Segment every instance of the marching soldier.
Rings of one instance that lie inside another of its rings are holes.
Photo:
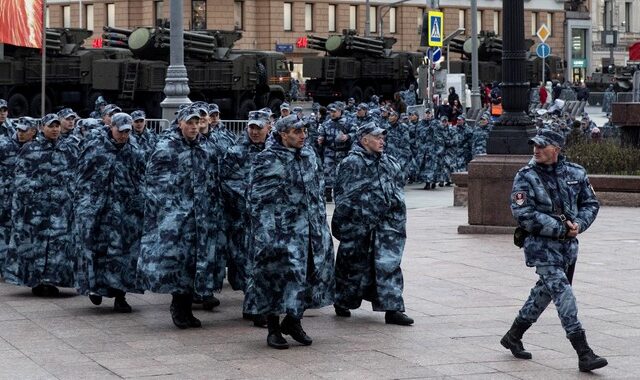
[[[323,147],[323,167],[325,183],[325,198],[327,202],[333,201],[332,193],[337,165],[347,155],[355,136],[354,131],[342,116],[342,110],[334,104],[327,107],[331,117],[321,125],[319,129],[319,133],[318,144]]]
[[[5,99],[0,99],[0,136],[11,137],[14,135],[15,131],[14,127],[11,124],[8,118],[8,105]]]
[[[158,138],[157,134],[150,131],[146,126],[146,114],[140,110],[136,110],[131,113],[131,117],[133,121],[132,130],[132,134],[135,138],[138,145],[143,151],[145,155],[145,159],[148,159],[154,149],[157,142]]]
[[[388,118],[388,123],[386,124],[385,153],[394,157],[399,165],[404,176],[404,182],[406,183],[409,178],[410,173],[414,165],[411,147],[411,140],[409,134],[409,128],[403,123],[399,123],[399,113],[395,110],[390,110]]]

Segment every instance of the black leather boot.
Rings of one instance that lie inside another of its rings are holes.
[[[175,326],[181,329],[185,329],[189,327],[189,322],[187,318],[184,305],[185,303],[185,298],[191,304],[191,295],[173,294],[172,302],[170,308],[171,315],[173,322]]]
[[[592,370],[604,367],[608,364],[607,360],[595,354],[589,346],[587,342],[584,330],[570,334],[567,336],[578,355],[579,361],[579,370],[582,372],[588,372]]]
[[[300,343],[304,345],[311,345],[313,341],[306,333],[302,328],[301,324],[301,320],[293,317],[287,314],[283,319],[283,320],[280,326],[281,328],[282,334],[289,335],[295,340]]]
[[[192,307],[192,301],[190,296],[189,298],[185,300],[184,307],[185,314],[188,326],[189,327],[196,328],[200,328],[202,325],[200,320],[196,318],[193,314]]]
[[[385,324],[392,324],[404,326],[409,326],[413,324],[414,320],[403,313],[399,311],[387,311],[385,314]]]
[[[124,293],[125,292],[121,292],[124,294],[116,296],[114,300],[114,310],[115,312],[124,313],[129,313],[133,312],[131,307],[127,302]]]
[[[514,357],[522,359],[531,359],[532,357],[530,352],[525,351],[521,340],[524,333],[531,325],[531,323],[525,322],[517,318],[516,318],[513,323],[510,329],[503,337],[500,342],[502,346],[510,350]]]
[[[288,349],[289,345],[286,340],[282,337],[281,332],[280,324],[278,315],[269,315],[267,318],[268,336],[267,340],[268,346],[278,349]]]
[[[214,308],[220,305],[220,300],[215,297],[216,296],[211,296],[211,297],[204,299],[202,303],[202,309],[208,311],[210,311]]]
[[[351,313],[349,309],[336,305],[334,305],[335,313],[337,316],[344,317],[350,317],[351,315]]]

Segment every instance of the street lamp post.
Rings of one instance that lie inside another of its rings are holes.
[[[471,0],[471,13],[472,17],[471,28],[472,61],[472,68],[471,101],[471,105],[466,105],[473,111],[480,109],[481,105],[478,78],[478,41],[477,4],[477,0]]]
[[[167,70],[164,91],[166,97],[161,104],[162,110],[162,117],[168,120],[172,120],[176,111],[180,105],[191,102],[188,97],[189,91],[187,71],[184,65],[184,44],[183,37],[184,33],[183,26],[183,0],[171,0],[170,9],[170,64]]]

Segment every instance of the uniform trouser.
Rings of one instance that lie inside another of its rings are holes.
[[[537,266],[536,271],[540,278],[531,290],[529,297],[519,312],[519,319],[531,323],[535,323],[539,317],[553,299],[562,325],[567,334],[573,333],[582,330],[582,326],[577,317],[577,309],[576,300],[566,273],[564,268],[557,266]]]

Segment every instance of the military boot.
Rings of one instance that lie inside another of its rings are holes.
[[[414,320],[403,313],[399,311],[387,311],[385,314],[385,324],[392,324],[406,326],[412,325],[414,322]]]
[[[191,300],[190,295],[173,294],[172,302],[170,308],[171,315],[173,322],[175,326],[181,329],[185,329],[189,327],[189,321],[188,321],[184,305],[185,305],[185,297],[190,304]]]
[[[325,189],[325,201],[327,202],[331,202],[333,201],[332,194],[332,188],[328,187],[326,188]]]
[[[214,308],[220,305],[220,300],[215,297],[216,296],[212,296],[208,298],[207,298],[202,301],[202,309],[207,311],[211,311]]]
[[[101,295],[92,292],[92,293],[89,294],[89,298],[92,303],[93,304],[97,306],[101,305],[103,297]]]
[[[259,314],[257,315],[253,315],[253,325],[256,327],[260,327],[262,328],[267,327],[267,318],[263,315]]]
[[[582,372],[588,372],[592,370],[604,367],[608,364],[607,360],[595,354],[589,346],[587,342],[584,330],[578,332],[572,333],[567,336],[578,355],[579,361],[579,370]]]
[[[350,317],[351,315],[351,313],[349,309],[336,305],[334,305],[335,313],[337,316],[344,317]]]
[[[122,296],[116,296],[114,300],[114,308],[113,308],[115,312],[124,313],[131,313],[132,309],[130,305],[128,304],[124,295],[120,295]]]
[[[194,316],[192,310],[192,301],[190,296],[185,302],[184,307],[186,318],[188,325],[188,327],[196,328],[200,328],[202,326],[201,321]]]
[[[312,344],[313,340],[306,333],[303,329],[301,325],[301,320],[293,317],[287,314],[283,319],[281,325],[281,329],[282,333],[286,335],[290,335],[293,339],[302,344],[307,346]]]
[[[267,318],[268,336],[267,340],[268,346],[278,349],[288,349],[289,345],[286,340],[282,337],[279,319],[279,315],[268,315]]]
[[[525,351],[521,340],[523,335],[526,331],[532,324],[521,320],[516,318],[513,323],[510,329],[503,337],[500,342],[502,346],[510,350],[514,357],[522,359],[531,359],[532,357],[530,352]]]

